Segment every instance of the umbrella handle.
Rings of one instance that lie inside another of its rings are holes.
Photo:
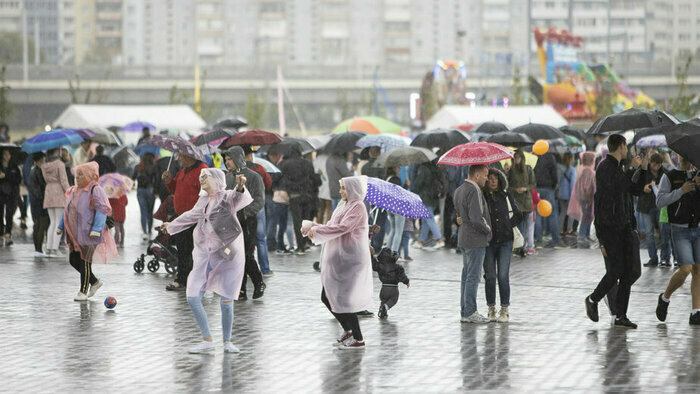
[[[166,171],[169,171],[170,165],[171,165],[173,156],[171,154],[168,164],[168,168],[167,166]]]

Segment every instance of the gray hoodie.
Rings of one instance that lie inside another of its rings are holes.
[[[226,174],[226,190],[233,190],[236,185],[236,175],[243,175],[247,178],[246,185],[254,201],[250,204],[241,210],[246,217],[254,217],[263,208],[265,203],[264,188],[264,184],[262,178],[254,171],[248,168],[245,159],[245,155],[243,149],[239,146],[234,146],[223,153],[231,158],[236,165],[237,169]]]

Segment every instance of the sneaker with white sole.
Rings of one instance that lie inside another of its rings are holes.
[[[88,301],[88,296],[84,293],[80,292],[79,291],[75,297],[74,296],[74,301]]]
[[[48,257],[48,255],[42,252],[37,252],[39,251],[35,252],[33,256],[36,258],[43,258]]]
[[[339,346],[344,345],[346,341],[350,340],[352,337],[352,331],[344,331],[334,344],[334,346]]]
[[[213,342],[207,341],[202,341],[200,344],[188,350],[188,353],[193,354],[199,354],[212,352],[215,348]]]
[[[365,348],[365,344],[364,341],[357,341],[356,339],[352,338],[345,343],[339,346],[338,349],[343,350],[361,350]]]
[[[495,322],[497,319],[496,307],[494,306],[489,306],[488,308],[488,312],[487,317],[491,322]]]
[[[467,317],[462,317],[461,320],[462,323],[466,323],[483,324],[489,323],[491,321],[487,318],[477,312],[479,311],[475,311],[473,314]]]
[[[227,353],[239,353],[240,351],[240,349],[238,348],[229,341],[225,341],[227,342],[224,342],[224,352]]]
[[[507,323],[509,320],[509,314],[508,307],[506,306],[502,306],[500,310],[499,315],[497,319],[497,322],[502,323]]]
[[[87,295],[89,297],[93,297],[99,289],[101,286],[102,288],[103,282],[100,280],[94,283],[96,284],[91,285],[89,291]]]

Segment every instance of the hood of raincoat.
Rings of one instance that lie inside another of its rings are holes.
[[[354,176],[352,177],[345,177],[341,179],[345,187],[348,202],[359,200],[364,200],[367,190],[368,176]]]
[[[233,146],[225,152],[225,156],[226,155],[231,158],[238,168],[232,172],[237,173],[246,168],[247,166],[245,159],[245,154],[243,150],[240,146]]]
[[[223,171],[217,168],[201,168],[200,178],[204,174],[206,174],[213,190],[215,194],[225,189],[226,185],[225,175]],[[199,195],[200,196],[206,196],[209,194],[203,189],[201,189]]]
[[[76,180],[76,188],[85,189],[98,181],[99,177],[99,166],[97,162],[91,161],[73,167],[71,171],[73,175],[77,178],[78,171],[88,178],[88,182],[85,186],[81,187],[78,186]]]
[[[506,176],[503,172],[498,169],[491,167],[488,170],[488,174],[489,176],[493,174],[495,174],[498,178],[499,182],[497,191],[504,191],[508,189],[509,184]],[[488,186],[486,186],[487,191],[488,190]]]

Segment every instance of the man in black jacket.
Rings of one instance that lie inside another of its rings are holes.
[[[597,306],[599,301],[617,286],[616,296],[610,298],[615,299],[609,307],[615,316],[614,326],[622,326],[630,328],[638,327],[628,319],[627,315],[631,286],[641,276],[641,266],[639,252],[639,241],[632,199],[632,195],[638,195],[642,192],[643,184],[646,174],[647,160],[642,161],[638,156],[632,159],[632,169],[642,164],[642,169],[637,172],[637,180],[633,182],[632,171],[626,171],[621,162],[627,155],[626,141],[622,135],[613,134],[608,139],[607,145],[610,153],[600,164],[596,173],[596,192],[594,197],[595,213],[594,223],[605,263],[606,273],[592,294],[585,299],[586,311],[589,318],[596,323],[599,319]]]
[[[559,231],[559,210],[555,191],[557,188],[559,180],[556,161],[554,153],[548,152],[538,158],[534,171],[537,191],[541,199],[546,200],[552,205],[552,212],[548,217],[543,217],[537,212],[535,226],[535,242],[542,242],[544,233],[549,232],[551,235],[551,242],[546,245],[547,248],[559,247],[563,246]]]

